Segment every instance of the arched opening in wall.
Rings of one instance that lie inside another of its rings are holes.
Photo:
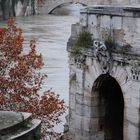
[[[99,114],[98,117],[99,117],[98,130],[104,132],[104,140],[123,140],[123,128],[124,110],[124,100],[122,91],[120,86],[116,80],[116,79],[111,76],[108,74],[101,74],[96,80],[93,86],[93,93],[97,94],[98,98],[98,106],[97,104],[98,109],[97,109]]]
[[[82,3],[78,2],[70,2],[68,3],[64,3],[59,5],[50,11],[49,14],[58,15],[71,15],[74,16],[72,15],[76,16],[80,16],[80,9],[82,9],[86,7],[86,5]]]

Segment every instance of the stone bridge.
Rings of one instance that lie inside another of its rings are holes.
[[[71,3],[80,3],[84,5],[90,6],[95,5],[120,5],[120,3],[123,4],[127,5],[132,4],[138,4],[140,3],[139,1],[137,2],[133,0],[131,2],[127,0],[119,0],[119,3],[118,0],[44,0],[44,3],[40,6],[39,7],[39,11],[41,14],[45,14],[50,13],[56,8],[64,4]]]
[[[70,71],[69,106],[68,126],[69,130],[67,134],[71,140],[140,140],[140,46],[140,8],[137,6],[100,6],[88,7],[81,11],[80,23],[72,25],[72,29],[71,36],[68,42],[68,46]],[[84,42],[88,37],[84,35],[85,31],[90,33],[91,42],[89,47],[83,46]],[[84,37],[77,43],[82,42],[77,48],[75,41],[79,38],[79,33]]]
[[[56,8],[64,4],[73,3],[77,3],[75,2],[80,3],[86,5],[92,5],[93,1],[92,3],[92,0],[45,0],[45,4],[41,7],[39,9],[40,13],[45,13],[43,14],[48,13],[50,13]]]

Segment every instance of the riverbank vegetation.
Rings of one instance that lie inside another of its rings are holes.
[[[13,18],[9,18],[7,22],[7,26],[0,28],[0,110],[12,111],[21,112],[31,112],[34,118],[41,119],[42,123],[41,130],[42,139],[44,140],[50,137],[57,137],[61,134],[54,131],[53,129],[55,125],[61,123],[60,117],[66,112],[66,107],[64,101],[59,98],[59,96],[50,90],[45,91],[44,93],[39,93],[42,86],[43,82],[47,77],[47,75],[40,73],[40,70],[43,66],[43,59],[42,55],[37,53],[36,48],[36,44],[34,40],[31,40],[29,46],[26,47],[26,51],[24,51],[24,39],[22,35],[22,29],[17,27]],[[28,47],[29,52],[27,51],[27,47]]]

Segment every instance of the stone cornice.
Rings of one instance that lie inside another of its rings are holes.
[[[82,12],[80,13],[85,14],[93,14],[106,15],[115,16],[132,17],[139,18],[140,16],[140,7],[136,6],[135,7],[127,6],[119,7],[121,6],[112,6],[104,5],[101,5],[97,6],[89,7],[80,11]]]

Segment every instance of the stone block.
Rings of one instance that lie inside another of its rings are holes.
[[[85,79],[84,83],[85,87],[85,92],[87,92],[91,94],[91,91],[94,83],[93,83],[95,80],[95,76],[92,70],[93,69],[89,69],[89,71],[86,71],[85,74]],[[88,66],[91,67],[91,66],[92,65]]]
[[[76,93],[80,94],[84,94],[83,88],[84,88],[82,83],[78,83],[77,81],[76,86]]]
[[[137,97],[132,97],[132,99],[131,99],[131,103],[133,107],[135,107],[136,109],[140,109],[140,98]],[[140,114],[139,114],[140,115]],[[139,117],[140,117],[140,116]]]
[[[97,115],[98,117],[97,112],[92,113],[92,109],[91,106],[89,106],[82,104],[77,104],[76,102],[76,114],[80,116],[83,116],[90,117],[95,115],[95,117]],[[96,108],[96,107],[95,106],[95,108]],[[93,115],[93,114],[94,114],[94,115]]]
[[[126,107],[130,107],[131,105],[131,98],[124,97],[126,98],[124,98],[125,106]]]
[[[70,93],[70,94],[73,93],[71,94],[75,94],[77,90],[76,83],[72,83],[74,84],[70,84],[70,89],[69,87]]]
[[[123,30],[128,31],[126,32],[133,31],[133,32],[136,31],[136,27],[137,29],[136,24],[137,23],[135,18],[129,17],[123,17]]]
[[[100,117],[104,117],[105,111],[105,107],[103,106],[99,106],[97,107],[91,107],[91,117],[94,118]]]
[[[85,132],[92,133],[92,134],[101,130],[99,130],[100,126],[100,121],[101,123],[100,118],[93,118],[83,117],[82,120],[82,128]]]
[[[75,140],[104,140],[104,133],[102,132],[90,133],[89,131],[85,131],[77,130],[76,128],[76,134],[78,135],[75,135]]]
[[[83,99],[84,99],[84,95],[83,95],[76,93],[75,97],[76,103],[80,104],[84,104]]]
[[[73,138],[75,134],[75,128],[74,128],[70,126],[69,129],[70,137],[72,134]]]
[[[81,32],[82,29],[80,25],[79,27],[79,24],[72,24],[71,32],[71,36],[73,39],[76,35],[77,36],[78,33]]]
[[[88,106],[95,107],[104,105],[104,100],[103,99],[99,99],[99,96],[97,95],[93,95],[91,96],[84,96],[84,104]]]
[[[70,94],[69,99],[69,108],[75,110],[75,94]]]
[[[76,103],[76,114],[80,116],[89,116],[90,118],[90,107],[86,107],[84,104],[80,104]]]
[[[79,83],[83,83],[83,70],[79,69],[77,69],[76,72],[76,81]]]
[[[113,32],[113,36],[115,40],[114,39],[115,43],[116,43],[121,46],[125,45],[123,44],[124,42],[124,31],[121,29],[114,29]]]
[[[77,105],[78,104],[80,104],[91,107],[95,107],[99,106],[104,105],[104,100],[103,99],[99,99],[99,96],[97,95],[91,95],[89,96],[83,95],[76,93],[75,97]]]
[[[112,16],[111,23],[111,27],[114,29],[118,29],[116,30],[120,29],[118,30],[122,29],[122,17],[120,17],[114,16],[113,18]]]
[[[82,120],[83,122],[82,118],[84,117],[77,115],[75,117],[75,129],[77,129],[82,130],[83,128],[82,127],[82,122],[83,124]]]
[[[138,109],[133,106],[129,107],[128,107],[124,110],[126,110],[126,116],[127,118],[126,119],[133,124],[138,126],[140,118],[140,116],[139,107]]]
[[[136,22],[134,25],[136,24],[136,32],[139,33],[140,33],[140,19],[138,18],[137,17]]]
[[[131,86],[132,92],[128,94],[131,94],[131,97],[140,99],[140,91],[139,82],[138,84],[134,84],[134,86],[132,83],[132,88]]]
[[[97,106],[93,107],[95,106],[90,106],[82,104],[80,104],[76,103],[76,114],[80,116],[84,116],[93,118],[100,117],[104,116],[105,110],[104,106]]]
[[[69,127],[74,129],[75,127],[76,116],[75,111],[70,110],[69,115]]]
[[[93,33],[93,37],[96,38],[100,38],[99,33],[100,35],[99,29],[98,31],[98,27],[95,26],[95,27],[90,26],[88,27],[90,32],[91,32],[92,35]]]
[[[87,117],[83,117],[82,120],[82,130],[90,132],[90,128],[91,118]]]
[[[134,126],[135,125],[129,124],[128,125],[128,129],[127,127],[128,131],[128,140],[139,140],[139,128]]]
[[[90,140],[104,140],[104,133],[99,131],[99,132],[91,136]]]
[[[126,83],[127,75],[125,68],[124,70],[122,66],[118,66],[115,73],[114,77],[115,77],[119,84],[120,85],[122,85]]]
[[[80,18],[80,22],[82,26],[87,26],[87,21],[88,23],[87,18],[87,14],[81,14]]]
[[[101,16],[101,26],[99,27],[103,28],[107,28],[110,29],[111,21],[111,20],[110,16],[103,15],[105,16]]]
[[[99,127],[101,127],[103,126],[102,122],[103,122],[103,118],[97,117],[99,118],[91,118],[90,129],[90,130],[92,133],[99,132],[101,128]],[[102,125],[102,126],[101,126],[101,125]]]
[[[89,15],[88,17],[89,21],[88,19],[88,25],[94,27],[92,26],[97,26],[97,16],[95,15]]]

